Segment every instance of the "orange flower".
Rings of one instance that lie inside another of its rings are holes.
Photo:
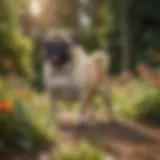
[[[139,64],[136,66],[136,70],[139,72],[141,72],[146,71],[147,67],[143,64]]]
[[[5,101],[4,104],[4,110],[8,112],[12,110],[13,107],[12,102],[8,101]]]
[[[11,69],[13,66],[13,62],[11,60],[7,59],[8,60],[4,60],[4,67],[7,69]]]
[[[26,93],[22,90],[18,90],[17,89],[16,94],[18,97],[23,98],[25,94]]]
[[[155,79],[156,80],[152,79],[150,82],[153,87],[156,87],[158,85],[158,81]]]
[[[160,83],[160,72],[158,72],[156,76],[158,82]]]
[[[1,101],[0,102],[0,111],[10,112],[12,110],[13,106],[12,102],[5,100]]]
[[[19,98],[27,98],[32,96],[32,92],[24,90],[17,90],[16,92],[16,96]]]
[[[132,80],[133,76],[131,72],[129,70],[128,72],[124,72],[121,76],[122,81],[127,81],[125,82]]]
[[[139,76],[145,80],[149,80],[150,78],[151,76],[152,78],[152,74],[150,68],[143,64],[141,64],[136,67],[136,68],[138,72]]]

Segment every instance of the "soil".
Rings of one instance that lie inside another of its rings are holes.
[[[81,140],[85,140],[92,145],[98,145],[105,151],[107,156],[108,153],[114,157],[114,160],[160,160],[160,127],[153,127],[143,124],[124,121],[108,122],[102,118],[104,116],[99,115],[96,122],[93,126],[83,127],[78,127],[76,124],[75,114],[69,113],[63,113],[60,121],[59,130],[60,134],[57,138],[57,142],[63,145],[67,140],[72,143],[77,143],[78,145]],[[53,152],[53,148],[47,144],[47,145],[42,146],[37,149],[33,150],[28,150],[10,149],[3,151],[0,150],[0,160],[40,160],[40,155],[43,153],[50,153],[51,148]],[[46,157],[45,160],[48,160]],[[49,159],[50,160],[54,159]]]
[[[67,134],[67,136],[71,136],[74,141],[79,141],[83,139],[84,139],[89,142],[89,143],[98,145],[108,153],[109,153],[114,156],[116,160],[160,160],[160,127],[156,127],[154,128],[150,126],[144,124],[127,122],[125,121],[110,122],[104,121],[100,115],[95,125],[86,127],[77,127],[75,120],[72,115],[67,115],[60,123],[60,129],[63,134]]]

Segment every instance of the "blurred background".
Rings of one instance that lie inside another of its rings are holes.
[[[11,0],[0,0],[0,160],[8,160],[18,158],[21,160],[30,159],[37,160],[43,157],[45,159],[79,160],[83,159],[90,160],[112,159],[121,160],[159,160],[160,156],[159,152],[160,148],[160,56],[160,16],[159,12],[160,4],[160,0],[143,0],[139,1],[133,0]],[[50,111],[50,107],[48,98],[44,88],[42,70],[43,60],[41,52],[42,46],[42,40],[46,32],[57,27],[70,27],[76,29],[82,45],[89,53],[95,49],[100,48],[104,49],[111,57],[111,63],[109,72],[113,87],[113,101],[114,111],[119,122],[115,124],[104,124],[104,105],[98,94],[95,98],[95,104],[96,114],[98,121],[97,125],[93,128],[86,130],[77,131],[75,125],[75,120],[77,105],[72,103],[64,102],[61,103],[62,116],[62,126],[50,125],[46,126],[47,117]]]

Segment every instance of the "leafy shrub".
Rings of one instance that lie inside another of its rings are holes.
[[[28,78],[32,78],[33,74],[32,66],[32,49],[33,47],[32,40],[24,35],[22,31],[23,28],[24,30],[24,23],[23,25],[21,22],[21,17],[24,13],[23,14],[23,9],[26,4],[27,0],[12,0],[14,1],[6,0],[1,0],[0,3],[0,45],[0,73],[3,74],[9,74],[14,72],[22,75]]]
[[[6,80],[4,81],[0,79],[0,124],[1,128],[0,135],[0,147],[3,148],[16,148],[14,147],[29,149],[43,145],[50,144],[54,137],[53,136],[55,132],[54,128],[49,126],[46,126],[46,121],[45,116],[41,116],[41,121],[38,120],[40,119],[38,116],[42,115],[43,111],[42,110],[42,106],[37,107],[33,102],[35,101],[35,97],[32,92],[29,95],[29,91],[16,91]],[[39,101],[43,104],[41,100],[39,98]],[[26,100],[25,96],[27,96]]]
[[[86,143],[84,143],[80,144],[81,145],[74,147],[76,146],[72,146],[66,147],[68,148],[58,153],[59,154],[58,159],[61,160],[83,160],[81,159],[86,160],[101,160],[105,158],[105,155],[103,151],[96,147],[91,146]]]
[[[135,81],[131,84],[130,84],[129,88],[117,89],[117,93],[115,95],[115,106],[116,110],[118,113],[118,115],[134,120],[138,120],[153,124],[160,124],[160,98],[159,100],[160,93],[160,89],[158,86],[156,87],[151,86],[151,85]]]

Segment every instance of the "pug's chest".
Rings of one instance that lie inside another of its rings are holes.
[[[63,88],[54,88],[53,90],[54,94],[54,98],[55,98],[63,100],[75,101],[80,99],[80,93],[81,93],[79,89],[78,88],[69,86],[67,89],[67,87]]]
[[[52,93],[53,93],[55,98],[59,99],[70,100],[78,100],[80,97],[82,85],[78,82],[76,78],[68,75],[62,74],[63,75],[58,74],[60,75],[54,75],[52,83]]]

